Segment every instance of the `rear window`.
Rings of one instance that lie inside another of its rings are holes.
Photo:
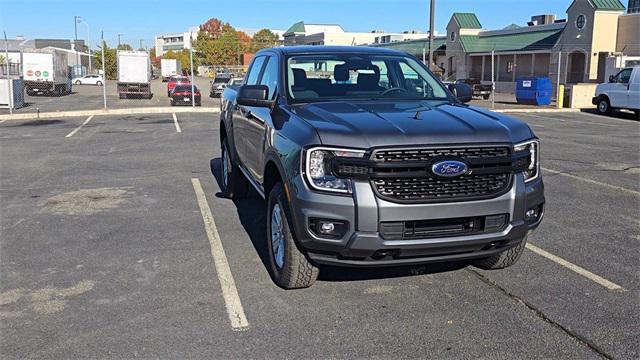
[[[192,87],[191,85],[180,85],[175,87],[175,91],[191,91]],[[197,86],[193,86],[194,90],[194,91],[198,91],[198,90]]]
[[[170,81],[183,82],[188,81],[188,78],[186,77],[174,77],[170,79],[172,80]]]
[[[216,79],[215,77],[214,83],[228,83],[230,80],[230,78],[226,77],[217,77]]]

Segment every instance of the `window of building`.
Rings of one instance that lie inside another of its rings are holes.
[[[581,30],[585,27],[586,23],[586,19],[585,15],[581,14],[576,18],[576,20],[575,24],[577,29]]]
[[[512,73],[513,71],[514,64],[513,61],[509,60],[508,62],[507,60],[507,73]]]
[[[450,39],[451,41],[455,41],[456,37],[456,33],[455,32],[451,32],[450,37]]]

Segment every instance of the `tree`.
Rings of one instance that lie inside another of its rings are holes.
[[[229,24],[223,24],[222,21],[216,18],[211,18],[199,27],[200,32],[206,33],[208,37],[216,39],[222,36],[223,30],[223,26]]]
[[[176,59],[180,61],[183,71],[190,74],[190,57],[189,50],[183,49],[182,51],[176,52],[172,50],[167,51],[162,58],[167,59]],[[194,73],[197,73],[197,67],[199,64],[198,60],[194,55]]]
[[[109,48],[106,44],[106,42],[103,43],[104,48],[105,60],[105,79],[113,80],[117,78],[117,52],[115,48]],[[95,52],[95,61],[97,69],[102,69],[102,48]]]
[[[260,29],[253,37],[251,43],[251,51],[255,53],[256,52],[261,49],[275,46],[278,41],[278,36],[268,29]]]
[[[133,50],[133,48],[128,44],[125,43],[123,44],[118,45],[117,49],[120,50]]]

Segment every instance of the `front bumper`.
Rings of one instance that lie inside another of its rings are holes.
[[[518,244],[541,223],[544,211],[544,186],[541,178],[525,184],[522,174],[517,174],[508,192],[492,199],[462,202],[419,204],[399,204],[383,200],[375,196],[370,184],[366,181],[354,181],[353,195],[344,196],[321,193],[310,190],[301,176],[297,176],[290,184],[290,188],[287,192],[291,204],[294,230],[299,244],[315,263],[356,267],[377,267],[463,260],[486,257],[506,250]],[[508,213],[508,223],[499,231],[456,236],[386,240],[380,233],[380,222],[431,220],[488,216]],[[349,223],[348,230],[340,239],[321,238],[309,231],[309,222],[314,218],[338,220]],[[532,221],[525,220],[526,211],[533,208],[540,209],[538,217]]]

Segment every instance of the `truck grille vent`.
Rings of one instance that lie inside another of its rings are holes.
[[[371,177],[371,182],[378,196],[389,201],[402,202],[447,202],[477,200],[495,197],[507,191],[512,181],[512,171],[501,166],[500,159],[509,158],[511,154],[510,147],[499,147],[447,148],[421,149],[383,150],[374,151],[370,159],[383,163],[393,163],[415,161],[430,161],[442,157],[455,157],[470,162],[482,161],[485,165],[477,172],[452,178],[443,178],[432,175],[426,171],[424,176],[388,177]]]

